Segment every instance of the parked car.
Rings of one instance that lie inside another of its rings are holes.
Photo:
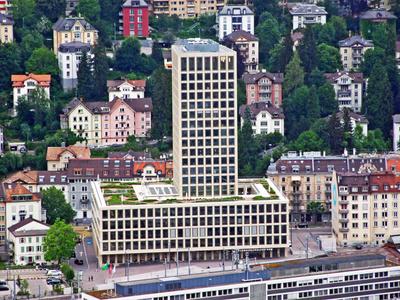
[[[27,152],[27,149],[25,147],[21,147],[19,151],[21,152],[19,153],[23,153]]]
[[[76,258],[76,253],[74,250],[71,255],[71,258]]]
[[[0,291],[8,291],[9,289],[10,288],[6,285],[0,285]]]
[[[355,244],[355,249],[360,250],[363,248],[362,244],[357,244],[356,246]]]
[[[47,276],[58,276],[62,275],[62,272],[58,270],[47,270],[46,273]]]
[[[7,282],[3,280],[0,280],[0,285],[7,285]]]
[[[77,241],[77,243],[82,243],[82,239],[80,238],[78,238]]]
[[[81,259],[75,259],[74,263],[78,265],[83,265],[83,260]]]
[[[298,224],[297,227],[300,228],[308,228],[308,223],[306,222],[302,222]]]
[[[46,283],[50,285],[51,284],[59,284],[61,283],[61,279],[59,278],[53,277],[49,277],[48,279],[47,277]]]

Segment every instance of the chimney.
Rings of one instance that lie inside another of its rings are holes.
[[[349,37],[351,37],[351,31],[349,29]]]
[[[258,108],[258,104],[260,103],[256,102],[255,105],[256,103],[256,108]]]
[[[356,154],[356,148],[353,148],[353,156],[357,155]]]
[[[266,73],[266,69],[262,69],[262,73]]]
[[[344,150],[344,154],[343,154],[346,158],[348,156],[348,152],[346,148]]]
[[[65,148],[66,146],[65,142],[62,142],[61,145],[62,148]]]
[[[80,98],[80,101],[83,102],[83,100],[84,99]]]
[[[323,151],[323,157],[327,156],[326,155],[326,151]]]

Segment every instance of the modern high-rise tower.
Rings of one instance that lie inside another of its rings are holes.
[[[172,47],[173,126],[174,184],[182,198],[237,196],[237,144],[236,69],[236,52],[211,40],[193,39],[184,40],[184,45]]]

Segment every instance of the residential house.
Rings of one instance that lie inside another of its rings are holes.
[[[321,7],[314,4],[303,4],[299,3],[290,10],[290,14],[292,15],[292,29],[295,30],[299,28],[303,28],[309,25],[321,24],[322,25],[326,24],[327,13],[324,7]]]
[[[367,39],[373,39],[373,34],[375,30],[377,25],[381,23],[385,23],[394,30],[396,30],[396,23],[397,17],[391,12],[389,12],[382,8],[371,9],[360,13],[359,17],[361,34]]]
[[[164,65],[165,69],[170,70],[172,70],[172,58],[171,51],[163,51],[162,53],[164,61]]]
[[[350,110],[348,112],[350,120],[350,124],[353,131],[357,125],[360,125],[362,129],[362,134],[365,136],[367,136],[368,132],[368,125],[369,123],[366,117],[357,113],[354,112]],[[339,119],[342,124],[343,124],[344,120],[343,122],[344,111],[340,111],[336,113],[337,118]],[[326,118],[330,118],[332,116],[330,116]]]
[[[94,55],[92,54],[93,46],[87,43],[77,42],[79,41],[73,41],[73,42],[61,44],[59,48],[58,55],[58,59],[59,65],[61,72],[60,77],[62,86],[65,92],[73,88],[77,88],[78,73],[80,61],[82,56],[82,52],[86,50],[88,58],[92,59]]]
[[[255,134],[267,134],[277,132],[284,136],[284,121],[285,117],[283,113],[283,109],[275,107],[266,103],[257,103],[259,102],[249,105],[251,116],[251,122],[254,135]],[[244,122],[245,108],[246,110],[247,105],[242,105],[239,110],[241,121],[242,127]]]
[[[89,147],[78,147],[71,145],[66,148],[64,144],[60,147],[48,147],[46,156],[47,164],[47,171],[55,171],[66,170],[68,166],[68,162],[70,158],[83,159],[87,159],[91,157],[91,152]]]
[[[4,126],[0,124],[0,154],[3,154],[5,149],[4,148]]]
[[[1,14],[5,14],[5,13],[9,12],[12,5],[11,2],[11,0],[1,0],[0,3],[0,12]]]
[[[37,193],[31,192],[20,183],[4,183],[4,186],[6,198],[6,227],[8,228],[27,218],[31,217],[38,220],[45,222],[46,220],[46,215],[45,211],[41,206],[41,194]]]
[[[102,119],[102,144],[122,144],[126,143],[126,138],[131,135],[146,137],[151,128],[151,122],[152,102],[150,98],[124,99],[116,98],[112,101],[110,103],[108,112],[101,115]]]
[[[80,15],[79,17],[69,18],[65,18],[61,17],[52,27],[53,31],[53,46],[55,54],[57,55],[61,44],[71,43],[75,41],[89,44],[93,46],[98,38],[98,31],[82,17]]]
[[[50,225],[44,223],[30,217],[8,228],[8,239],[12,255],[11,258],[15,265],[25,265],[35,263],[41,264],[42,263],[46,263],[44,256],[45,253],[42,245],[45,239],[47,232],[50,228]]]
[[[399,142],[400,140],[400,114],[397,114],[392,116],[393,122],[393,151],[398,151],[400,148]]]
[[[391,172],[377,172],[371,168],[359,173],[334,172],[332,185],[333,191],[332,198],[333,196],[332,207],[333,212],[332,223],[332,229],[338,243],[343,246],[358,244],[371,244],[380,245],[384,244],[391,235],[398,234],[399,226],[399,214],[400,176]]]
[[[271,163],[266,173],[276,184],[279,188],[289,199],[290,220],[295,223],[307,221],[311,221],[312,215],[307,213],[307,206],[312,200],[321,203],[325,210],[324,214],[317,216],[318,220],[327,221],[331,220],[332,201],[334,188],[332,184],[333,176],[333,169],[337,172],[352,172],[365,173],[367,169],[375,171],[386,171],[386,157],[377,155],[357,155],[353,149],[353,154],[349,155],[346,150],[342,156],[328,156],[323,152],[306,152],[302,153],[290,152],[286,155],[284,155],[275,163]]]
[[[78,142],[77,141],[77,145],[84,145],[88,146],[97,145],[101,144],[101,112],[100,108],[93,109],[89,105],[90,102],[85,102],[76,98],[74,98],[71,102],[66,105],[63,109],[64,114],[60,116],[61,128],[68,128],[72,131],[77,135],[86,139],[86,141]]]
[[[345,71],[348,71],[352,69],[355,70],[359,69],[362,61],[363,61],[363,56],[368,49],[373,49],[374,45],[371,40],[367,40],[360,36],[351,36],[346,39],[339,42],[339,48],[342,59],[343,66]]]
[[[61,126],[64,128],[69,128],[78,135],[87,139],[86,143],[80,141],[78,145],[86,144],[90,146],[95,145],[104,144],[109,145],[115,143],[122,144],[126,143],[126,138],[130,135],[140,136],[142,137],[146,136],[151,128],[151,122],[152,102],[150,98],[122,99],[117,97],[110,102],[83,102],[75,98],[63,109],[64,114],[60,116],[62,122]]]
[[[8,15],[0,13],[0,41],[3,43],[9,43],[13,42],[13,27],[15,22],[13,21],[13,17],[10,15]]]
[[[362,73],[352,73],[344,71],[333,73],[326,73],[327,81],[333,86],[339,106],[340,111],[346,108],[352,109],[355,112],[361,112],[362,105],[364,93],[366,89],[367,82],[364,78]]]
[[[271,73],[263,69],[262,71],[255,74],[244,74],[243,79],[246,85],[247,103],[248,105],[259,102],[267,102],[279,108],[282,104],[282,88],[284,76],[283,73]]]
[[[249,8],[245,5],[226,5],[217,13],[218,34],[219,40],[224,40],[225,36],[229,35],[233,32],[239,30],[243,30],[250,33],[254,36],[254,12]]]
[[[132,36],[141,37],[149,37],[149,5],[143,0],[126,0],[122,6],[122,12],[123,34],[124,37]]]
[[[31,73],[30,74],[20,75],[11,75],[11,78],[13,90],[13,104],[12,117],[17,115],[16,109],[18,105],[19,98],[25,96],[28,101],[30,100],[30,95],[37,87],[43,89],[48,99],[50,99],[50,92],[51,76],[50,74],[38,75]]]
[[[5,190],[3,184],[0,183],[0,252],[2,253],[6,253],[6,203],[6,199]],[[5,258],[1,255],[0,253],[0,257]]]
[[[243,30],[237,30],[228,35],[224,39],[225,45],[231,48],[234,46],[239,49],[245,65],[246,71],[250,73],[254,73],[258,72],[259,54],[259,39],[255,36],[248,32]]]
[[[130,80],[126,78],[119,80],[108,80],[107,85],[110,103],[116,97],[121,99],[125,99],[144,98],[146,82],[145,80]]]
[[[294,34],[292,29],[291,33],[291,37],[293,44],[293,51],[297,51],[296,50],[298,46],[300,41],[302,40],[304,36],[302,32],[300,31],[296,31]],[[284,37],[282,37],[280,41],[282,44],[284,40]]]

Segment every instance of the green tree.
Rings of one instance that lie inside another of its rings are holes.
[[[317,134],[313,131],[309,130],[309,131],[302,132],[294,144],[294,150],[299,151],[319,151],[324,149],[324,144],[323,140],[319,138]]]
[[[64,15],[66,6],[66,1],[64,0],[35,0],[36,2],[36,8],[40,13],[41,14],[45,15],[51,22],[55,23],[58,19],[59,17]]]
[[[153,110],[152,114],[153,118],[152,123],[151,135],[153,139],[159,139],[165,136],[171,135],[172,131],[172,84],[171,73],[167,70],[160,66],[153,74],[149,80],[151,92],[153,106]]]
[[[309,74],[308,79],[308,84],[307,84],[309,87],[314,86],[318,89],[326,83],[327,83],[327,79],[325,73],[317,68],[316,68]]]
[[[79,14],[79,13],[84,17],[90,22],[94,22],[100,19],[100,13],[101,9],[98,1],[96,0],[79,0],[78,4],[76,8],[76,13]]]
[[[322,202],[312,201],[311,202],[307,204],[307,213],[312,215],[314,223],[318,222],[317,221],[318,216],[322,215],[325,211],[325,209],[321,203]]]
[[[23,37],[21,42],[19,45],[20,53],[21,57],[21,61],[24,62],[28,60],[32,54],[34,50],[43,47],[43,43],[44,39],[42,35],[38,32],[34,31],[30,33]]]
[[[68,283],[69,283],[73,280],[75,276],[75,272],[74,271],[66,262],[62,262],[61,265],[60,271],[61,269],[61,271],[64,275],[67,282]]]
[[[385,50],[379,47],[375,47],[374,49],[369,49],[364,53],[363,60],[361,64],[360,68],[363,73],[364,77],[368,77],[371,75],[372,69],[377,62],[378,61],[383,62],[381,61],[385,61]]]
[[[158,63],[156,64],[162,65],[164,62],[163,56],[162,49],[158,41],[156,40],[154,40],[152,46],[152,52],[151,57]]]
[[[25,280],[20,281],[20,286],[19,284],[20,292],[19,290],[18,295],[28,295],[28,297],[30,293],[29,292],[29,283],[27,279],[23,279]]]
[[[324,72],[327,73],[333,73],[337,71],[342,69],[342,65],[341,56],[339,51],[337,48],[330,46],[326,44],[322,44],[318,45],[318,68]]]
[[[297,50],[300,58],[304,67],[305,74],[309,74],[318,64],[318,55],[317,42],[315,36],[313,27],[309,26],[304,29],[304,36],[299,43]]]
[[[322,25],[318,33],[317,38],[318,44],[322,44],[323,43],[331,46],[335,46],[336,45],[335,34],[335,29],[332,23],[331,22],[325,23],[327,24]]]
[[[71,205],[66,201],[64,193],[60,190],[53,186],[53,187],[42,191],[43,196],[42,201],[42,205],[46,210],[47,218],[46,222],[51,225],[55,223],[58,218],[66,222],[67,224],[73,221],[75,213]]]
[[[281,35],[279,31],[279,26],[277,20],[273,18],[271,14],[264,12],[260,18],[260,21],[265,16],[263,23],[261,23],[255,28],[255,32],[259,40],[259,45],[260,61],[265,64],[268,64],[270,56],[270,52],[274,47],[279,42]]]
[[[96,101],[100,101],[106,99],[108,94],[107,89],[107,82],[109,70],[108,60],[106,54],[104,46],[100,43],[96,43],[94,46],[93,51],[94,56],[93,61],[94,70],[93,71],[93,78],[94,82],[93,89],[93,97]]]
[[[138,38],[134,37],[127,37],[122,43],[121,47],[117,48],[115,56],[115,69],[122,71],[127,71],[132,72],[138,67],[141,62],[140,50],[141,48]]]
[[[16,23],[17,27],[21,28],[25,26],[29,27],[30,26],[36,21],[35,16],[36,4],[35,0],[11,0],[10,3],[11,4],[10,9],[12,15]]]
[[[317,93],[315,86],[312,86],[309,90],[309,97],[307,103],[307,117],[310,122],[313,123],[318,119],[320,118],[320,115],[321,111],[318,98]]]
[[[18,48],[16,43],[0,43],[0,69],[2,70],[0,73],[0,90],[6,90],[10,91],[11,86],[10,81],[12,74],[17,74],[21,72],[20,64],[20,60]]]
[[[27,72],[37,74],[51,74],[53,80],[58,78],[60,71],[57,59],[53,51],[45,48],[40,48],[33,51],[31,56],[25,64],[26,70]]]
[[[50,124],[52,121],[54,117],[55,116],[51,114],[50,105],[50,99],[48,98],[46,93],[44,89],[39,87],[36,87],[30,94],[29,99],[32,108],[34,112],[34,124],[43,127]]]
[[[298,54],[295,52],[292,59],[286,67],[283,88],[283,95],[284,97],[288,97],[294,93],[296,89],[304,85],[304,70],[301,66],[301,62]]]
[[[43,250],[45,253],[45,257],[44,255],[46,261],[58,261],[58,264],[60,264],[62,260],[67,260],[71,258],[72,253],[76,247],[76,243],[78,236],[74,230],[71,224],[66,224],[64,220],[57,218],[54,223],[47,232],[45,239],[43,243]]]
[[[256,16],[261,16],[264,12],[268,12],[272,14],[276,17],[280,15],[281,11],[278,0],[253,0],[254,11],[255,11]]]
[[[335,45],[332,46],[337,46],[339,41],[343,40],[348,37],[348,32],[346,28],[346,21],[340,17],[338,16],[332,16],[330,20],[331,24],[332,23],[335,30]],[[328,1],[330,0],[326,0],[324,1]]]
[[[329,118],[327,127],[329,135],[330,141],[330,145],[331,151],[337,154],[341,152],[343,146],[344,134],[342,125],[338,117],[336,112],[333,112],[333,113]]]
[[[279,58],[278,62],[279,66],[278,70],[281,72],[285,71],[286,67],[293,57],[293,41],[291,37],[291,33],[289,30],[283,39],[281,51],[279,53]]]
[[[316,133],[319,138],[323,141],[323,149],[328,149],[330,148],[329,143],[329,135],[327,127],[327,122],[325,118],[320,118],[311,125],[310,130],[311,130]]]
[[[329,83],[327,82],[318,88],[318,97],[321,110],[321,115],[322,117],[326,117],[332,114],[333,112],[338,110],[338,100],[336,99],[336,95],[333,86]]]
[[[380,61],[377,61],[372,70],[367,89],[367,95],[363,103],[363,111],[367,118],[372,129],[376,129],[379,128],[388,138],[392,124],[391,116],[393,115],[393,98],[390,84],[388,78],[387,72]]]
[[[85,48],[82,52],[82,54],[81,59],[79,65],[79,69],[77,73],[77,91],[78,97],[85,99],[83,100],[87,100],[91,99],[92,94],[93,82],[94,82],[93,75],[91,68],[92,63],[90,58],[87,54]]]

